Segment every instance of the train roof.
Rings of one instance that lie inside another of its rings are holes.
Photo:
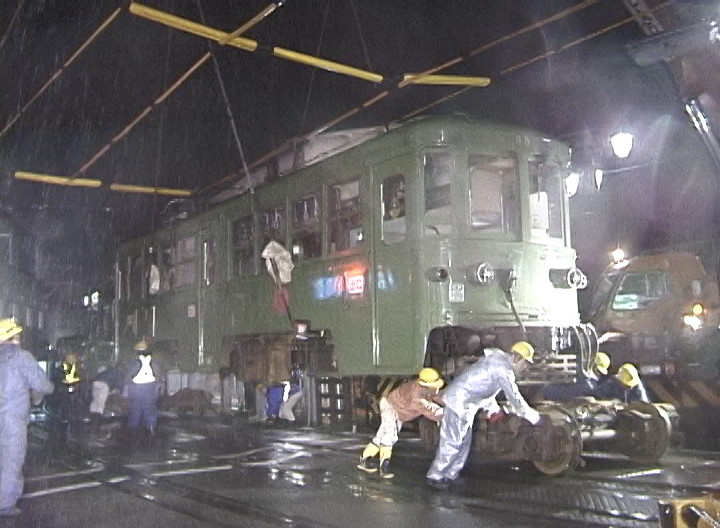
[[[350,129],[324,133],[294,140],[292,147],[266,163],[250,171],[253,188],[269,187],[301,174],[306,169],[321,162],[335,158],[356,148],[367,149],[367,154],[389,148],[398,148],[409,145],[440,144],[448,140],[448,132],[460,130],[464,128],[482,130],[489,140],[505,137],[525,145],[536,143],[550,153],[558,154],[562,153],[569,158],[569,147],[561,141],[526,127],[477,118],[461,113],[443,116],[421,116],[400,124]],[[211,210],[223,206],[235,197],[245,194],[250,188],[250,182],[243,176],[235,185],[217,193],[208,200]],[[197,214],[193,205],[166,218],[158,232],[178,221],[202,216],[206,211]],[[461,144],[468,143],[469,139],[461,134],[449,138]],[[181,205],[189,200],[174,199],[168,205]],[[132,242],[126,239],[121,245]],[[147,234],[134,239],[144,239]]]

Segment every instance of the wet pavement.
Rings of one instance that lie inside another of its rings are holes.
[[[60,432],[48,422],[31,424],[24,499],[18,504],[24,512],[16,518],[0,519],[0,526],[45,527],[238,527],[418,527],[581,526],[658,526],[658,499],[696,495],[720,489],[720,453],[670,450],[656,466],[636,466],[621,458],[592,454],[585,457],[585,466],[564,477],[542,477],[528,465],[489,463],[476,457],[470,461],[457,484],[449,491],[439,491],[426,487],[423,477],[431,459],[411,432],[402,437],[393,454],[395,478],[387,480],[354,469],[360,453],[373,432],[369,429],[355,433],[323,431],[299,427],[283,429],[244,420],[215,418],[162,419],[155,438],[136,441],[118,424],[107,425],[92,433],[80,426],[67,443]]]

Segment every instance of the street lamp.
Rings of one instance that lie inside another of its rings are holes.
[[[633,134],[626,132],[619,132],[610,137],[610,141],[614,155],[622,160],[629,156],[633,146]]]

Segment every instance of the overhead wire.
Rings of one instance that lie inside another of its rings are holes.
[[[505,68],[498,73],[498,77],[501,77],[562,52],[602,35],[635,21],[634,17],[630,16],[613,23],[565,44],[554,50],[550,50],[518,63]],[[445,96],[444,97],[406,114],[399,119],[399,121],[404,121],[413,117],[427,110],[465,93],[473,87],[467,87]],[[666,1],[648,10],[654,12],[668,6],[670,2]]]
[[[433,74],[463,62],[468,59],[518,37],[541,28],[547,25],[561,20],[569,16],[598,3],[601,0],[585,0],[575,5],[495,39],[474,49],[467,53],[446,61],[422,72],[403,78],[395,88],[387,88],[376,94],[356,107],[350,109],[323,124],[306,134],[289,140],[255,160],[249,165],[250,169],[256,168],[275,156],[284,153],[296,142],[322,133],[384,99],[392,93],[407,86],[413,78],[416,79]],[[240,179],[243,175],[234,172],[199,189],[195,192],[201,194],[220,186],[225,185]],[[414,115],[457,96],[469,91],[472,87],[467,86],[432,103],[412,113]],[[410,117],[410,113],[399,119],[403,120]]]
[[[7,132],[27,110],[65,71],[100,34],[115,20],[122,10],[120,6],[108,16],[94,32],[83,43],[45,83],[23,106],[6,124],[0,132],[0,140]]]
[[[2,39],[0,39],[0,49],[1,51],[7,39],[11,33],[16,19],[21,11],[24,4],[26,0],[19,0],[14,12],[9,21],[5,31],[3,35]]]
[[[300,126],[300,133],[304,131],[308,111],[311,98],[312,91],[317,70],[313,68],[311,72],[310,80],[304,108]],[[329,12],[330,2],[333,0],[327,0],[322,23],[318,44],[316,48],[315,55],[320,55],[326,27]]]

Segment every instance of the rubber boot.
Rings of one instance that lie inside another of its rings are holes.
[[[382,478],[386,479],[390,479],[394,477],[394,475],[389,468],[392,451],[392,447],[382,446],[380,449],[380,455],[379,474]]]
[[[364,449],[360,463],[356,467],[361,470],[369,473],[373,473],[377,471],[377,467],[371,465],[371,461],[373,457],[377,455],[380,451],[379,447],[373,443],[369,443]]]

